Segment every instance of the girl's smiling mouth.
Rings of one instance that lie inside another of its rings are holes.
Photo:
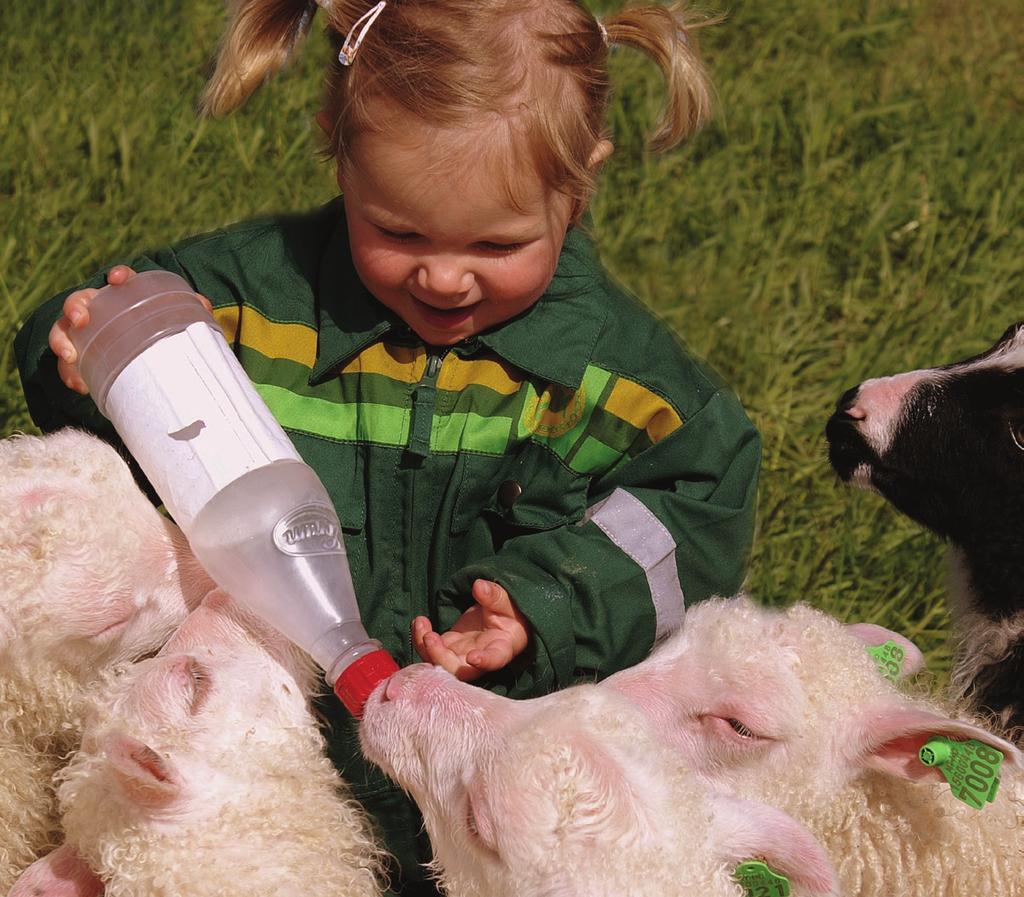
[[[435,307],[415,297],[410,294],[414,307],[426,322],[433,326],[444,329],[457,327],[467,322],[471,317],[478,303],[447,309]]]

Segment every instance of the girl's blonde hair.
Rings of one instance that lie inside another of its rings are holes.
[[[607,61],[609,45],[628,45],[649,54],[664,74],[667,102],[649,143],[661,152],[677,145],[705,121],[710,110],[710,88],[693,33],[702,24],[687,21],[681,4],[628,6],[598,22],[578,0],[391,0],[367,31],[351,66],[340,65],[336,54],[353,24],[373,6],[372,0],[321,0],[334,53],[327,79],[324,110],[330,123],[329,150],[340,166],[350,165],[352,141],[363,132],[380,128],[384,103],[438,127],[458,129],[492,117],[505,125],[513,151],[527,153],[545,184],[586,206],[597,174],[591,158],[604,134],[609,92]],[[294,47],[302,40],[317,7],[304,0],[235,0],[231,19],[219,51],[216,68],[202,99],[203,112],[219,115],[237,108],[265,79],[283,67]]]

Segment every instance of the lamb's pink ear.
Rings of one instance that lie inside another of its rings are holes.
[[[867,767],[910,780],[926,780],[945,781],[938,767],[924,765],[917,755],[923,745],[935,736],[944,736],[954,740],[974,739],[994,748],[1004,754],[1004,763],[1024,769],[1024,755],[1011,743],[976,725],[953,719],[931,711],[894,703],[866,714],[857,724],[855,736],[860,747],[859,762]]]
[[[106,756],[112,767],[119,784],[128,798],[137,804],[148,809],[160,809],[168,806],[179,798],[184,786],[180,773],[172,762],[162,757],[150,747],[137,739],[123,734],[118,734],[111,737],[106,745]]]
[[[100,897],[104,892],[104,884],[70,846],[65,844],[36,861],[23,871],[9,892],[9,897],[38,897],[42,895],[49,897]]]
[[[846,626],[846,631],[864,643],[867,648],[878,648],[891,641],[903,652],[902,662],[895,671],[896,675],[891,678],[902,678],[913,675],[925,667],[925,659],[923,654],[917,646],[903,635],[878,625],[870,623],[854,623]]]
[[[837,884],[832,864],[821,845],[807,829],[783,811],[755,802],[717,794],[711,796],[713,835],[711,842],[727,852],[725,860],[737,864],[750,860],[762,860],[775,872],[784,876],[808,894],[833,894]]]

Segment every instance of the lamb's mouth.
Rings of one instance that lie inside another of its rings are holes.
[[[862,462],[856,466],[845,480],[849,484],[862,489],[877,492],[879,491],[876,486],[873,479],[873,474],[874,470],[873,466],[866,462]]]
[[[879,467],[877,459],[869,457],[863,444],[856,444],[846,440],[834,440],[830,438],[828,449],[828,460],[834,470],[843,481],[860,486],[867,486],[871,472]]]
[[[883,467],[881,460],[866,442],[853,421],[840,413],[830,416],[825,429],[825,434],[828,445],[828,460],[834,470],[843,481],[861,488],[876,489],[872,479]]]

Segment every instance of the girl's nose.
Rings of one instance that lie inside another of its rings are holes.
[[[446,256],[436,256],[422,261],[417,271],[417,285],[422,289],[436,296],[456,296],[468,292],[473,284],[473,272],[457,258]]]

